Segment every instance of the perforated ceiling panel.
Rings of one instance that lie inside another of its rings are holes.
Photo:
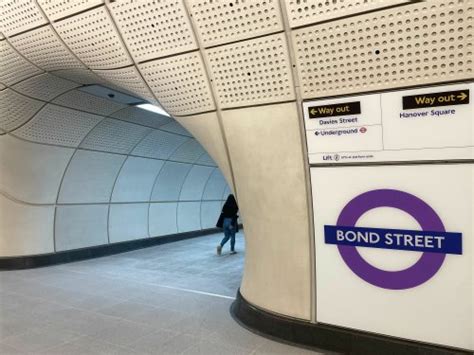
[[[79,147],[110,152],[126,154],[130,152],[133,148],[151,129],[146,127],[136,125],[112,119],[104,119],[90,132]]]
[[[44,103],[21,95],[10,89],[6,89],[1,91],[0,92],[0,128],[5,131],[9,131],[14,129],[21,125],[33,117],[36,112],[44,105]]]
[[[284,29],[283,28],[278,0],[272,0],[258,1],[252,0],[230,1],[194,0],[187,0],[188,6],[196,25],[196,28],[202,40],[203,44],[207,47],[250,38],[280,31]]]
[[[176,151],[176,149],[189,139],[185,137],[161,131],[153,131],[146,137],[142,140],[132,152],[133,155],[141,156],[159,159],[168,159],[172,153]]]
[[[50,144],[66,146],[77,147],[86,135],[103,117],[94,115],[54,105],[48,104],[36,114],[34,118],[28,122],[23,126],[14,132],[15,135],[24,139],[36,142]]]
[[[108,13],[104,7],[99,7],[69,18],[54,23],[54,26],[63,40],[79,58],[83,62],[92,69],[102,69],[123,67],[132,64],[131,60],[122,43],[119,35]]]
[[[158,60],[139,65],[139,68],[159,101],[168,112],[175,115],[191,114],[213,110],[215,108],[202,60],[199,53],[195,52]]]
[[[13,86],[14,89],[25,95],[47,101],[51,100],[63,93],[79,86],[78,84],[71,81],[67,80],[45,73],[28,79],[21,82]]]
[[[207,51],[218,96],[222,108],[226,108],[273,102],[285,101],[294,99],[293,82],[285,34],[278,34],[215,48]]]
[[[292,27],[296,27],[320,22],[349,15],[354,15],[358,13],[369,11],[408,2],[408,0],[330,0],[288,0],[284,2],[286,6],[290,25]]]
[[[144,102],[144,100],[137,97],[133,94],[125,93],[125,90],[118,91],[114,87],[113,89],[111,84],[107,84],[103,85],[90,85],[84,86],[78,89],[78,90],[109,100],[125,105],[136,104]]]
[[[60,105],[101,115],[108,116],[114,112],[118,111],[127,107],[127,106],[105,99],[87,93],[79,90],[74,90],[64,94],[53,100],[53,102]]]
[[[1,20],[0,25],[0,31],[4,33],[6,36],[10,36],[44,24],[47,22],[41,12],[38,8],[34,0],[2,0],[0,3],[0,16]]]
[[[103,3],[103,0],[36,0],[50,20],[56,20],[88,9],[99,4]]]
[[[0,82],[6,85],[11,85],[31,76],[38,74],[42,72],[39,68],[36,67],[26,60],[15,51],[7,41],[8,40],[0,41]]]
[[[112,116],[121,120],[139,124],[150,127],[154,128],[158,128],[170,122],[172,119],[168,117],[164,116],[145,110],[141,109],[137,107],[130,106],[123,109],[112,114]]]
[[[159,1],[155,0],[143,0],[139,2],[128,0],[110,3],[111,12],[121,32],[126,43],[130,49],[133,57],[138,62],[184,52],[198,48],[197,44],[182,1],[176,0]]]
[[[44,26],[11,38],[10,41],[13,46],[23,55],[36,65],[43,69],[50,71],[53,70],[71,68],[82,68],[83,66],[79,60],[73,55],[61,41],[54,31],[51,26]]]
[[[93,72],[98,75],[112,85],[108,85],[114,87],[121,91],[127,90],[135,96],[138,96],[144,99],[149,100],[154,100],[153,94],[151,93],[143,79],[136,68],[134,66],[126,68],[111,70],[97,70]]]
[[[195,139],[191,139],[182,145],[171,155],[169,159],[175,161],[183,162],[192,163],[196,162],[199,157],[202,156],[205,152],[202,146]]]
[[[52,74],[78,83],[87,85],[94,84],[100,84],[104,82],[104,80],[95,74],[91,71],[86,69],[66,69],[64,70],[59,70],[52,72]]]
[[[297,56],[297,63],[303,98],[310,98],[351,93],[425,83],[463,79],[473,76],[472,25],[473,7],[466,4],[472,4],[472,0],[458,1],[434,0],[402,7],[396,10],[386,10],[305,28],[293,32],[293,40]]]

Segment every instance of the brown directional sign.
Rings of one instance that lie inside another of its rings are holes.
[[[423,108],[430,107],[445,106],[458,105],[469,104],[469,89],[464,89],[466,90],[461,90],[445,92],[422,94],[415,95],[409,96],[405,96],[402,98],[403,106],[403,110]]]
[[[312,119],[317,118],[332,117],[349,115],[360,114],[361,110],[360,100],[355,102],[348,102],[344,103],[327,105],[314,106],[310,106],[306,109],[308,109],[309,118]]]

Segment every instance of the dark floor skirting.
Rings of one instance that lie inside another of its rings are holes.
[[[11,270],[24,269],[48,266],[58,264],[100,257],[121,253],[158,245],[221,232],[221,229],[215,228],[207,229],[157,237],[147,238],[127,241],[116,243],[71,250],[47,254],[9,257],[0,257],[0,270]]]
[[[473,352],[459,350],[410,341],[332,326],[321,324],[315,324],[288,318],[264,311],[252,305],[244,299],[239,290],[235,301],[231,307],[231,313],[235,320],[246,328],[258,334],[275,340],[297,345],[317,351],[326,350],[345,354],[376,355],[418,355],[473,354]]]

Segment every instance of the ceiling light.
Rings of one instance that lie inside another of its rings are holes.
[[[167,112],[162,109],[162,108],[155,105],[149,104],[139,104],[141,105],[136,105],[136,107],[153,112],[159,114],[169,117],[171,117]]]

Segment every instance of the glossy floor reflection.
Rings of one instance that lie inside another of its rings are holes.
[[[239,326],[230,316],[229,309],[240,283],[244,256],[243,236],[239,234],[237,238],[237,255],[230,255],[227,245],[221,258],[215,255],[215,248],[222,235],[213,235],[102,258],[44,268],[0,273],[0,354],[305,354],[314,352],[271,341],[254,334]]]

